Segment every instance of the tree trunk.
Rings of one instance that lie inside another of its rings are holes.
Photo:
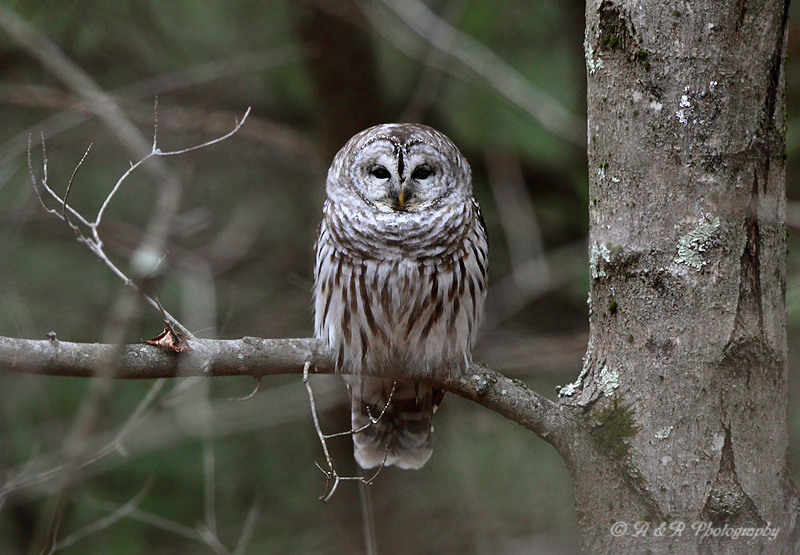
[[[796,538],[798,498],[788,470],[786,321],[784,301],[785,282],[784,67],[788,0],[679,3],[650,0],[587,0],[586,17],[591,248],[590,340],[580,381],[561,390],[562,401],[580,411],[590,427],[564,455],[574,476],[579,520],[588,553],[792,553]]]

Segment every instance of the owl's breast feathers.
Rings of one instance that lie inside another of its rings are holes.
[[[487,249],[485,232],[476,202],[469,201],[436,212],[436,217],[399,218],[367,222],[374,215],[352,214],[327,201],[317,241],[315,275],[315,328],[317,336],[327,340],[338,369],[351,373],[370,372],[386,373],[400,377],[453,375],[463,371],[469,362],[481,315],[486,285]]]
[[[356,262],[364,260],[389,260],[412,259],[424,262],[429,260],[441,264],[453,264],[461,256],[470,243],[485,244],[486,240],[485,226],[478,204],[470,197],[463,202],[443,206],[420,213],[388,213],[359,211],[329,200],[325,202],[323,217],[317,239],[323,231],[327,232],[335,249],[335,256],[341,256]]]

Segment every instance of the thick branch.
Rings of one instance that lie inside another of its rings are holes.
[[[115,366],[114,372],[103,373],[121,379],[150,379],[195,376],[249,376],[257,378],[265,375],[302,373],[305,362],[309,362],[316,373],[329,374],[335,371],[321,339],[267,339],[247,337],[237,340],[191,339],[192,351],[179,353],[144,344],[124,345],[118,358],[119,347],[114,345],[64,342],[56,340],[32,340],[0,337],[0,369],[21,373],[68,377],[93,377],[104,367]],[[573,427],[568,408],[544,398],[518,380],[512,380],[483,366],[472,364],[468,372],[457,378],[448,380],[425,380],[432,384],[480,404],[533,431],[561,451]]]

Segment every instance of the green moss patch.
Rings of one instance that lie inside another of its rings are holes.
[[[634,410],[631,405],[627,405],[615,400],[613,404],[603,409],[595,410],[592,415],[600,424],[591,431],[592,438],[596,447],[602,452],[615,457],[622,457],[628,453],[629,447],[625,440],[635,435],[641,429],[636,423]]]

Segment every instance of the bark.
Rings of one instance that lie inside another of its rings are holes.
[[[785,282],[784,65],[788,0],[713,2],[682,4],[660,1],[588,0],[586,10],[590,200],[590,339],[580,380],[562,391],[563,401],[582,411],[593,439],[589,449],[566,456],[575,481],[578,515],[586,549],[593,553],[645,552],[660,553],[792,553],[796,537],[798,500],[787,465],[787,354],[784,297]],[[759,529],[768,537],[731,537],[740,527]]]

